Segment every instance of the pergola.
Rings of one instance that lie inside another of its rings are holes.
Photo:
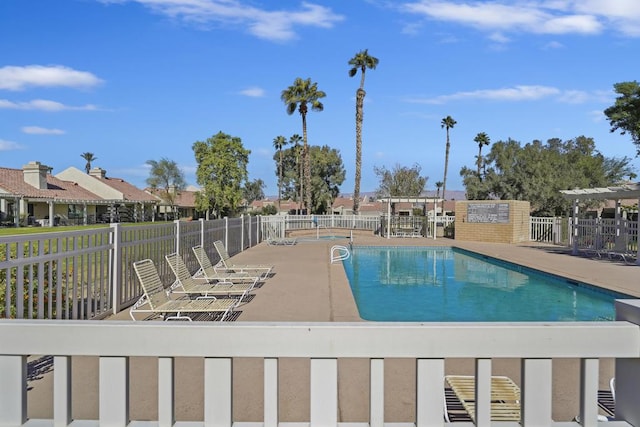
[[[573,201],[573,209],[572,214],[574,227],[573,232],[573,253],[577,254],[578,250],[576,237],[578,230],[576,226],[579,209],[579,200],[616,200],[615,217],[616,223],[619,227],[621,216],[621,200],[638,199],[638,205],[640,208],[640,183],[632,183],[616,186],[595,188],[564,190],[560,190],[564,197]],[[636,264],[640,266],[640,245],[638,245],[638,252],[636,255]],[[620,230],[617,230],[618,236]]]
[[[421,203],[426,205],[429,201],[434,204],[434,210],[433,221],[434,225],[433,230],[433,235],[434,241],[436,238],[436,234],[437,206],[438,202],[442,202],[444,200],[441,198],[429,197],[387,197],[378,200],[378,201],[387,203],[387,239],[391,238],[390,237],[391,207],[391,203]]]

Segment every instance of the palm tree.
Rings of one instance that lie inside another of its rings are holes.
[[[440,196],[440,189],[442,188],[443,184],[443,182],[442,181],[438,181],[435,183],[437,190],[437,192],[436,197],[439,198]]]
[[[443,118],[441,122],[441,127],[446,129],[446,150],[445,157],[444,176],[442,190],[442,198],[445,199],[446,186],[446,182],[448,169],[448,164],[450,147],[449,130],[454,127],[457,122],[450,116],[446,116],[448,117]]]
[[[89,152],[81,153],[81,157],[86,161],[85,170],[87,174],[89,174],[91,169],[91,163],[96,160],[97,160],[97,156],[96,158],[93,153]]]
[[[282,148],[289,143],[284,136],[280,135],[273,139],[273,145],[279,155],[278,172],[278,207],[281,207],[281,192],[283,176],[283,172],[282,167],[283,157]]]
[[[303,170],[302,165],[300,161],[301,160],[300,143],[302,141],[302,137],[298,134],[295,134],[290,137],[289,143],[293,145],[295,150],[297,170],[298,172],[298,178],[299,196],[298,201],[299,209],[299,214],[301,214],[302,201],[303,195],[302,174]]]
[[[379,61],[378,59],[369,55],[367,49],[357,53],[349,62],[352,67],[349,71],[349,76],[352,77],[356,75],[359,69],[361,72],[361,78],[360,85],[356,93],[356,156],[355,181],[353,199],[353,214],[357,216],[359,209],[360,186],[361,176],[362,135],[363,111],[363,104],[366,93],[364,89],[365,76],[366,68],[375,69]]]
[[[306,117],[309,107],[314,111],[323,111],[324,107],[320,99],[325,97],[326,93],[317,89],[317,83],[312,83],[310,78],[304,80],[298,77],[291,86],[281,92],[281,99],[286,105],[286,110],[289,115],[293,114],[297,109],[300,114],[302,119],[303,139],[303,151],[304,177],[303,181],[305,189],[305,205],[309,212],[311,208],[311,187],[310,183],[311,177],[311,168],[308,145],[306,121]]]
[[[478,144],[479,150],[479,152],[477,162],[477,174],[479,178],[480,176],[480,169],[483,162],[482,161],[482,157],[481,153],[482,151],[482,147],[485,145],[489,145],[490,143],[490,139],[488,135],[484,132],[479,132],[474,139],[474,141]]]

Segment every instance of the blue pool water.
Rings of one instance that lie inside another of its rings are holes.
[[[343,262],[360,315],[363,319],[373,321],[577,321],[611,320],[615,317],[614,299],[629,297],[534,270],[453,248],[395,247],[355,247],[352,252],[352,256]]]

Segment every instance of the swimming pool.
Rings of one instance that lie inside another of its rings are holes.
[[[615,298],[629,298],[629,296],[612,292],[538,271],[455,248],[437,247],[355,247],[350,258],[343,262],[361,318],[372,321],[576,321],[611,320],[615,317],[614,302]]]

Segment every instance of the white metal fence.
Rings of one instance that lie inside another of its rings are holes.
[[[309,420],[299,420],[309,426],[358,426],[383,427],[395,421],[385,415],[386,402],[398,398],[385,387],[385,358],[412,359],[416,361],[415,419],[412,424],[417,427],[441,427],[445,425],[443,404],[445,361],[450,358],[475,358],[477,391],[475,424],[480,427],[494,426],[489,419],[492,361],[504,358],[519,358],[521,362],[521,426],[530,427],[571,425],[552,421],[553,384],[552,377],[552,359],[581,359],[578,383],[567,386],[581,396],[578,414],[584,427],[597,427],[599,358],[616,358],[616,427],[638,426],[640,422],[637,387],[640,380],[640,308],[636,301],[618,301],[616,322],[438,324],[358,322],[354,323],[255,323],[214,324],[207,322],[111,322],[24,320],[0,320],[0,342],[5,344],[0,356],[0,426],[59,425],[126,426],[141,420],[131,420],[130,392],[132,383],[129,367],[130,357],[143,356],[157,358],[157,377],[148,379],[158,403],[158,412],[149,421],[158,426],[173,426],[176,421],[175,384],[181,381],[174,367],[174,360],[181,357],[200,358],[204,363],[203,418],[189,425],[225,427],[256,426],[275,427],[279,426],[279,383],[281,358],[310,358]],[[233,374],[234,357],[263,359],[263,417],[255,423],[243,423],[234,418],[233,397],[236,384]],[[370,408],[367,418],[344,423],[339,417],[338,360],[360,358],[368,361],[369,373],[360,386],[369,393]],[[53,416],[46,420],[28,420],[27,357],[33,354],[53,354]],[[98,395],[99,408],[93,420],[72,420],[74,387],[71,359],[75,356],[99,356]]]
[[[173,282],[173,275],[164,261],[164,255],[177,251],[183,258],[191,272],[197,271],[197,263],[191,250],[193,246],[200,245],[212,252],[208,254],[212,260],[217,260],[217,253],[213,252],[213,241],[222,240],[232,255],[257,244],[266,236],[284,237],[286,232],[304,229],[320,231],[335,229],[366,230],[386,236],[388,226],[392,235],[413,236],[433,236],[435,231],[431,219],[423,217],[395,216],[388,221],[385,216],[288,216],[280,216],[228,218],[210,221],[178,221],[148,225],[123,226],[113,223],[110,227],[77,231],[57,231],[37,234],[0,237],[0,318],[85,319],[100,318],[121,310],[134,303],[142,292],[131,267],[133,262],[146,258],[154,261],[164,282]],[[569,234],[571,223],[559,218],[531,218],[530,240],[579,247],[614,247],[637,251],[638,222],[625,220],[578,220],[575,236]],[[455,217],[436,217],[437,230],[453,230]]]
[[[0,237],[0,318],[79,319],[101,318],[120,311],[135,302],[141,294],[141,289],[131,266],[133,262],[147,258],[153,260],[164,283],[170,283],[175,279],[163,257],[172,252],[180,253],[192,273],[197,270],[197,262],[190,248],[201,244],[208,252],[213,262],[219,258],[213,247],[213,240],[223,240],[231,256],[260,242],[259,216],[207,221],[177,221],[159,224],[123,226],[119,224],[113,224],[109,227],[76,231],[67,231]]]

